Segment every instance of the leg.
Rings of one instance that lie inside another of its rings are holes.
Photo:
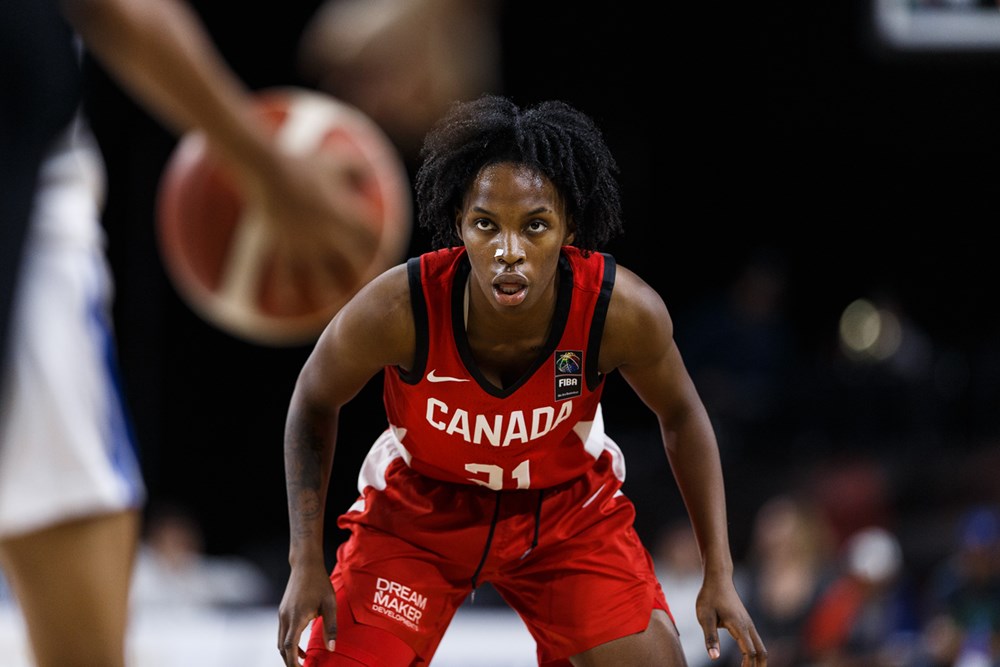
[[[686,662],[675,625],[663,609],[654,609],[648,627],[641,632],[610,641],[572,657],[570,661],[574,667],[613,667],[627,665],[631,667],[686,667]]]
[[[124,666],[129,587],[139,530],[139,515],[137,511],[127,511],[65,522],[36,532],[0,541],[0,563],[4,568],[25,619],[31,645],[38,667]]]
[[[337,593],[337,631],[336,646],[334,652],[329,652],[323,644],[322,617],[314,620],[311,630],[304,667],[407,667],[414,662],[416,655],[414,650],[401,639],[385,629],[360,624],[355,622],[345,590],[341,588]]]
[[[550,667],[564,667],[571,664],[581,667],[686,667],[679,637],[650,555],[634,529],[634,506],[619,490],[621,481],[615,476],[612,455],[605,452],[589,472],[571,484],[546,493],[541,515],[538,546],[525,558],[490,580],[507,603],[518,612],[537,644],[540,664]]]

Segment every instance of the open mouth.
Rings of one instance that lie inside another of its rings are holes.
[[[526,280],[520,276],[502,276],[495,280],[493,284],[494,295],[496,299],[500,304],[507,305],[515,305],[523,301],[525,295],[528,287]]]
[[[519,283],[500,283],[495,285],[494,286],[494,290],[501,294],[508,295],[514,295],[523,290],[525,286]]]

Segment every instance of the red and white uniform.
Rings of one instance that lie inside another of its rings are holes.
[[[620,491],[626,469],[618,446],[605,435],[600,405],[603,377],[597,373],[597,357],[615,275],[614,258],[566,246],[560,260],[557,302],[549,338],[526,375],[507,387],[495,387],[478,368],[465,335],[464,308],[469,266],[464,248],[438,250],[410,260],[408,267],[417,338],[415,364],[408,373],[392,366],[385,371],[384,398],[389,426],[369,452],[359,476],[360,497],[337,523],[353,534],[339,549],[331,578],[339,598],[337,650],[365,661],[378,649],[371,640],[351,640],[353,623],[389,631],[414,649],[417,666],[429,662],[455,611],[470,591],[487,580],[518,613],[537,642],[540,666],[569,665],[567,658],[600,644],[647,628],[653,606],[668,610],[648,553],[633,530],[634,506]],[[321,644],[322,630],[314,625],[306,666],[320,667],[329,656]]]
[[[463,305],[469,265],[463,248],[436,251],[410,263],[411,276],[418,271],[422,291],[416,293],[415,311],[419,313],[421,298],[426,318],[417,318],[419,355],[412,371],[386,370],[384,396],[389,424],[408,466],[421,474],[444,481],[479,484],[495,490],[550,487],[583,474],[606,449],[621,457],[616,445],[605,437],[599,404],[603,382],[596,372],[596,358],[616,265],[611,258],[597,253],[585,260],[575,247],[564,249],[564,268],[551,331],[544,349],[522,379],[507,387],[496,387],[479,372],[465,334]]]

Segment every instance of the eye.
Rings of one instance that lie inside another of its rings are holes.
[[[535,233],[541,232],[545,230],[549,227],[548,223],[543,220],[539,219],[534,219],[529,222],[527,226],[528,231]]]
[[[472,221],[473,226],[477,229],[484,231],[489,231],[493,229],[494,225],[492,221],[486,218],[479,218]]]

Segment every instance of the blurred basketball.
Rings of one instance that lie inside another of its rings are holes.
[[[377,249],[360,281],[351,280],[349,271],[331,272],[343,279],[328,280],[331,270],[342,258],[323,259],[325,274],[282,265],[275,249],[282,228],[268,224],[262,211],[248,201],[198,131],[183,136],[165,166],[158,193],[157,226],[160,250],[168,275],[184,301],[202,318],[231,335],[268,346],[298,345],[314,341],[332,317],[362,285],[402,259],[408,245],[411,227],[410,183],[400,155],[383,131],[361,111],[324,93],[296,88],[275,88],[257,92],[258,109],[284,149],[294,153],[336,151],[367,167],[353,183],[366,206],[367,224],[377,236]],[[286,278],[297,275],[291,296]],[[331,237],[335,242],[336,231],[331,227]]]

